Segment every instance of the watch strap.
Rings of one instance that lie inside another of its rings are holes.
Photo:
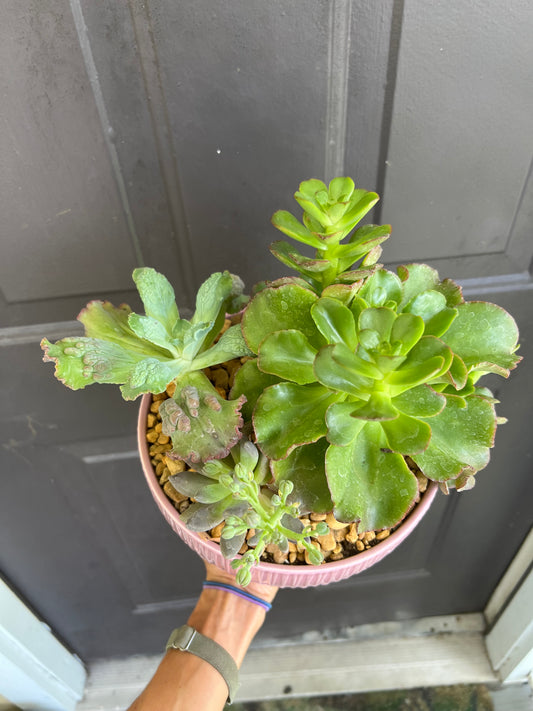
[[[232,703],[239,685],[238,680],[238,668],[233,658],[223,647],[213,640],[203,635],[189,625],[184,625],[172,631],[166,646],[166,650],[175,649],[192,653],[210,664],[221,674],[228,687],[228,701]]]

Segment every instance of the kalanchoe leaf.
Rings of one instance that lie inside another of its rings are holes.
[[[420,294],[424,292],[435,288],[439,282],[439,276],[437,271],[431,267],[425,264],[409,264],[402,265],[397,268],[398,275],[402,282],[402,297],[399,305],[400,309],[404,309],[408,304]]]
[[[381,392],[373,392],[368,401],[357,406],[353,411],[352,416],[357,419],[377,421],[389,420],[393,420],[397,418],[399,414],[395,407],[391,403],[391,399],[389,395]]]
[[[326,471],[329,485],[335,505],[334,512],[336,518],[343,522],[359,521],[358,532],[394,527],[404,517],[413,504],[418,491],[417,479],[407,466],[404,459],[401,455],[384,451],[389,447],[380,423],[367,422],[355,440],[346,447],[330,446],[326,455]]]
[[[300,253],[288,243],[284,241],[276,241],[270,245],[270,251],[276,258],[284,264],[299,271],[301,274],[313,277],[317,274],[331,269],[331,264],[329,260],[321,259],[313,259],[306,257]]]
[[[358,357],[341,347],[345,344],[325,346],[317,354],[314,365],[315,374],[319,382],[326,388],[350,394],[355,397],[366,400],[374,385],[372,378],[360,372]],[[372,363],[367,365],[372,368]]]
[[[303,385],[316,381],[312,365],[317,351],[310,345],[308,339],[299,331],[293,330],[277,331],[267,336],[260,346],[257,364],[260,370]]]
[[[349,284],[333,284],[325,288],[322,292],[321,296],[335,299],[349,307],[353,300],[363,281],[357,281]]]
[[[413,314],[401,313],[397,317],[392,326],[390,337],[391,344],[398,342],[401,344],[400,355],[406,355],[420,339],[424,333],[425,326],[423,319],[419,316]]]
[[[328,409],[326,413],[326,423],[328,428],[327,437],[328,442],[335,445],[344,446],[351,443],[359,433],[366,423],[363,419],[356,419],[353,414],[357,406],[354,401],[349,401],[345,402],[332,404]]]
[[[377,264],[373,264],[373,265],[355,270],[341,273],[336,278],[339,283],[346,283],[350,284],[355,281],[367,278],[373,275],[382,265]]]
[[[311,307],[311,315],[318,329],[328,343],[336,344],[340,342],[346,344],[350,349],[355,350],[357,343],[357,338],[354,317],[351,310],[334,298],[322,297]]]
[[[489,450],[493,445],[496,423],[496,417],[493,405],[482,398],[473,395],[464,400],[454,395],[445,395],[448,403],[441,413],[428,421],[432,432],[430,444],[425,451],[412,457],[425,475],[432,480],[444,482],[450,479],[455,479],[466,470],[477,471],[485,467],[489,461]]]
[[[262,451],[271,459],[282,459],[297,446],[315,441],[326,434],[325,413],[328,406],[338,397],[320,384],[300,385],[289,383],[281,383],[267,388],[257,401],[253,419],[259,445]]]
[[[377,331],[380,341],[386,342],[390,340],[392,327],[397,319],[395,312],[391,309],[382,307],[380,308],[369,308],[364,310],[360,315],[358,323],[358,328],[360,331],[365,330]]]
[[[172,438],[174,456],[193,463],[214,459],[220,459],[227,456],[232,446],[237,443],[241,436],[240,429],[243,423],[240,411],[245,398],[241,396],[238,400],[225,401],[217,392],[203,373],[197,372],[188,374],[180,382],[172,398],[165,400],[159,410],[162,416],[163,432]]]
[[[426,321],[425,330],[426,335],[433,335],[440,338],[450,327],[457,315],[457,309],[446,307],[440,311]]]
[[[287,211],[280,210],[273,215],[272,220],[272,224],[283,233],[300,242],[318,248],[322,248],[322,242],[316,235],[299,222],[297,218]]]
[[[176,360],[162,361],[156,358],[146,358],[139,362],[132,370],[127,381],[120,389],[125,400],[134,400],[140,395],[147,393],[159,393],[164,392],[167,385],[182,374],[185,370],[186,366],[183,362]]]
[[[446,398],[441,394],[436,392],[433,388],[428,385],[419,385],[393,398],[391,402],[396,409],[405,414],[415,417],[433,417],[441,412],[446,404]]]
[[[448,371],[445,375],[446,380],[457,390],[460,390],[465,387],[468,375],[468,371],[464,362],[458,355],[454,353],[452,363]]]
[[[178,309],[175,300],[175,294],[173,289],[167,278],[152,268],[146,267],[134,269],[133,278],[142,300],[147,316],[156,320],[163,326],[168,334],[172,334],[173,329],[179,317]]]
[[[518,340],[518,331],[515,321],[505,310],[493,304],[484,302],[469,302],[457,306],[457,317],[441,339],[451,348],[454,353],[461,357],[468,369],[487,371],[491,370],[490,365],[496,366],[496,371],[505,377],[509,374],[509,370],[514,368],[521,359],[515,354]]]
[[[140,338],[144,339],[158,346],[167,350],[170,354],[176,353],[171,337],[164,326],[158,321],[151,317],[131,313],[128,319],[128,323],[133,332]]]
[[[289,497],[289,501],[299,502],[304,511],[313,511],[319,513],[325,513],[331,510],[333,506],[325,474],[325,453],[329,443],[323,437],[316,442],[295,448],[286,459],[271,462],[271,466],[276,482],[290,481],[295,487]],[[300,530],[290,526],[286,524],[292,530]]]
[[[252,418],[252,414],[256,404],[257,399],[266,388],[279,382],[280,378],[276,376],[260,371],[256,360],[250,360],[245,362],[237,372],[235,376],[234,384],[230,392],[230,398],[233,400],[237,399],[244,395],[246,400],[242,408],[242,414],[245,421],[250,422]]]
[[[462,288],[450,279],[445,279],[434,287],[435,289],[445,295],[447,300],[447,305],[450,307],[454,307],[465,302],[462,293]]]
[[[378,245],[370,250],[364,258],[361,263],[361,267],[369,267],[374,266],[378,269],[384,265],[378,265],[379,260],[381,257],[383,251],[382,247]]]
[[[420,316],[426,322],[446,308],[446,296],[435,290],[428,290],[416,296],[410,303],[405,306],[404,311],[410,313]]]
[[[389,450],[405,455],[411,455],[422,452],[427,448],[431,438],[431,428],[429,424],[419,419],[414,418],[404,414],[400,414],[396,419],[381,422],[381,427],[385,434],[388,444]]]
[[[221,313],[223,318],[225,313],[225,304],[233,297],[242,293],[243,288],[243,284],[239,277],[226,271],[212,274],[200,287],[197,293],[195,311],[191,321],[192,324],[203,323],[214,323]]]
[[[219,340],[207,350],[194,358],[194,365],[195,369],[201,369],[236,358],[254,354],[248,349],[239,324],[231,327],[223,333]]]
[[[289,284],[274,288],[268,288],[258,293],[251,301],[243,313],[242,327],[246,343],[253,352],[257,353],[261,342],[269,335],[277,331],[288,329],[296,329],[303,333],[313,347],[318,348],[324,343],[323,338],[317,330],[310,314],[310,307],[319,299],[309,288],[303,288],[294,284]]]
[[[402,296],[402,287],[400,279],[390,271],[383,269],[379,269],[372,274],[367,280],[359,292],[360,295],[370,306],[379,307],[384,305],[386,301],[391,300],[397,304],[400,303]]]
[[[348,177],[336,177],[330,181],[328,188],[329,198],[332,202],[345,202],[349,201],[355,189],[355,185],[352,179]]]

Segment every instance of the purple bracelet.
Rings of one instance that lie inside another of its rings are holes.
[[[219,589],[220,590],[232,593],[241,598],[258,605],[264,609],[267,613],[272,607],[272,605],[266,601],[251,594],[245,591],[228,584],[217,582],[207,581],[203,583],[203,588]]]

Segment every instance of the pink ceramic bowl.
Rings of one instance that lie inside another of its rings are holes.
[[[413,510],[398,529],[385,540],[372,548],[349,558],[334,562],[328,562],[318,566],[302,565],[280,565],[263,562],[253,569],[253,578],[256,582],[288,588],[317,586],[339,581],[361,572],[377,563],[394,550],[416,527],[429,508],[436,494],[438,488],[435,483],[431,483],[421,501]],[[144,395],[141,401],[138,422],[138,444],[143,470],[150,490],[161,512],[171,527],[189,547],[205,560],[231,572],[230,562],[223,557],[217,543],[203,539],[196,533],[188,530],[180,520],[179,513],[168,499],[159,484],[151,464],[146,436],[146,420],[151,401],[151,395]]]

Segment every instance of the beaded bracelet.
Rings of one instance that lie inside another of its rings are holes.
[[[219,582],[207,581],[203,583],[203,588],[217,589],[231,593],[248,601],[258,605],[267,612],[273,607],[270,603],[243,590],[235,587],[229,584]]]

